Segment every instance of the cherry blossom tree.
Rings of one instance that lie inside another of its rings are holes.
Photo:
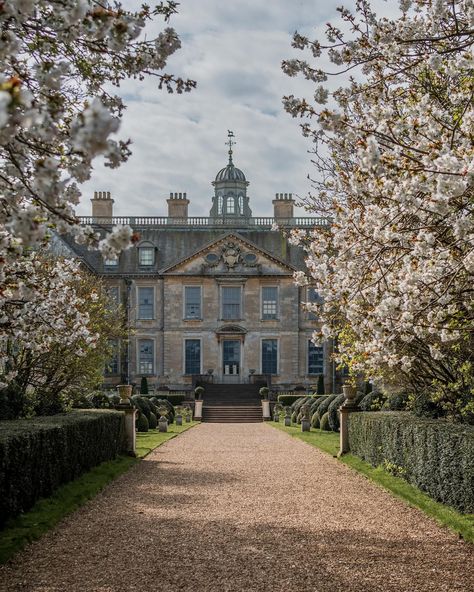
[[[340,8],[341,25],[327,24],[325,42],[294,34],[293,46],[311,55],[305,60],[287,60],[282,67],[289,76],[301,75],[316,84],[313,98],[284,97],[285,108],[295,117],[302,118],[302,133],[314,140],[315,195],[306,199],[306,207],[332,217],[333,223],[326,232],[319,229],[307,235],[295,234],[291,239],[305,246],[310,279],[324,300],[312,306],[322,320],[316,339],[337,338],[340,361],[370,377],[382,376],[386,383],[408,386],[414,394],[428,396],[443,412],[464,420],[474,420],[473,322],[474,254],[473,184],[474,180],[474,0],[401,0],[399,19],[378,18],[367,0],[356,0],[355,12]],[[300,274],[298,282],[309,281]],[[336,89],[338,76],[343,84]]]
[[[26,247],[34,247],[46,241],[52,230],[73,233],[78,241],[98,247],[106,257],[111,257],[131,243],[132,232],[129,227],[116,228],[103,240],[89,227],[80,227],[74,209],[81,197],[78,185],[90,178],[92,160],[99,155],[104,157],[106,166],[114,168],[126,161],[130,153],[128,141],[111,139],[112,134],[118,132],[124,105],[120,98],[111,91],[126,79],[141,80],[148,76],[156,77],[159,88],[178,93],[191,90],[196,84],[164,72],[168,57],[180,47],[180,41],[174,29],[167,27],[155,38],[145,38],[144,33],[147,24],[156,17],[163,17],[166,23],[176,10],[177,2],[162,2],[153,9],[144,4],[135,12],[126,11],[121,3],[104,0],[19,0],[15,2],[0,2],[0,270],[5,261],[19,257]]]
[[[31,414],[51,414],[64,410],[76,394],[84,394],[100,385],[103,379],[103,370],[110,354],[110,340],[124,337],[124,325],[120,311],[110,300],[100,280],[81,270],[79,262],[42,256],[36,253],[15,260],[5,265],[5,277],[0,302],[0,417],[6,418]]]

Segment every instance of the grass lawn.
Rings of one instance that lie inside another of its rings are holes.
[[[109,483],[131,467],[160,445],[199,423],[199,422],[184,423],[183,426],[170,425],[167,433],[160,433],[156,430],[137,434],[136,458],[121,456],[114,460],[102,463],[77,479],[62,486],[49,498],[39,500],[31,510],[11,520],[0,534],[0,564],[4,563],[29,542],[38,539],[66,516],[77,509],[98,493]]]
[[[411,505],[421,510],[440,524],[449,528],[458,534],[466,541],[474,543],[474,514],[462,514],[450,507],[436,501],[417,488],[411,485],[402,478],[393,476],[381,467],[374,468],[368,463],[356,456],[348,454],[339,458],[340,461],[362,474],[382,487]],[[324,432],[317,429],[310,432],[301,432],[301,426],[286,427],[281,423],[271,421],[268,424],[304,441],[330,455],[337,457],[339,450],[339,434],[334,432]]]

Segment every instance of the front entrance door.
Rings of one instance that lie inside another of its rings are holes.
[[[240,362],[241,344],[240,340],[225,340],[222,342],[223,346],[223,365],[222,372],[225,382],[239,382],[240,368]]]

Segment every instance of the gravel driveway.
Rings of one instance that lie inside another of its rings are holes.
[[[458,541],[457,537],[328,456],[306,444],[264,424],[201,424],[162,446],[110,485],[106,490],[17,557],[11,564],[0,569],[0,591],[70,592],[229,591],[396,592],[466,592],[474,590],[474,546]]]

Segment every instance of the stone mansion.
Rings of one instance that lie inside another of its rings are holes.
[[[125,308],[130,330],[130,340],[114,344],[115,353],[105,373],[105,384],[111,386],[126,381],[139,384],[141,377],[146,376],[151,386],[166,385],[174,389],[190,389],[199,376],[211,376],[214,383],[247,383],[262,375],[271,380],[272,387],[286,389],[302,384],[309,387],[317,383],[319,375],[324,375],[326,392],[334,391],[336,375],[330,355],[331,345],[315,346],[310,337],[318,321],[314,315],[304,310],[302,303],[317,298],[314,289],[297,287],[293,280],[294,271],[305,269],[304,254],[299,247],[291,245],[275,224],[284,229],[324,226],[328,222],[321,218],[295,218],[292,194],[278,193],[273,201],[273,217],[253,217],[247,191],[249,183],[243,172],[234,165],[230,142],[229,163],[216,174],[209,216],[189,217],[187,193],[172,193],[167,201],[168,217],[115,217],[113,210],[114,202],[109,192],[95,192],[92,202],[92,216],[80,219],[103,234],[115,224],[129,224],[141,237],[135,246],[123,252],[117,260],[104,260],[99,252],[87,250],[66,237],[62,245],[82,259],[87,268],[105,280],[112,297]]]

